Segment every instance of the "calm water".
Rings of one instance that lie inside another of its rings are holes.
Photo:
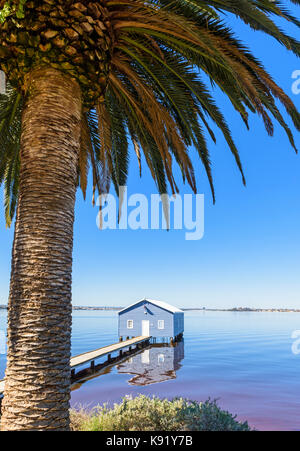
[[[292,331],[300,329],[300,314],[270,313],[193,312],[185,313],[185,329],[184,342],[175,348],[167,347],[154,347],[138,354],[109,369],[82,384],[78,384],[72,392],[72,406],[93,406],[100,403],[118,401],[126,394],[156,394],[162,397],[184,396],[195,400],[218,399],[221,406],[238,415],[240,420],[248,420],[249,424],[261,430],[300,430],[300,355],[294,355],[291,349],[293,341],[291,337]],[[73,355],[97,348],[117,341],[117,314],[113,312],[82,312],[74,312],[72,351]],[[5,356],[0,354],[0,379],[4,376]],[[5,329],[5,313],[0,311],[0,331]]]

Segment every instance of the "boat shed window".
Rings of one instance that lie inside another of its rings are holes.
[[[133,320],[127,320],[127,328],[129,329],[133,329]]]
[[[162,329],[160,330],[164,329],[164,320],[158,320],[158,329]]]

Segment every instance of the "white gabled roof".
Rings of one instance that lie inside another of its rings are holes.
[[[160,301],[148,299],[142,299],[130,305],[123,309],[118,312],[120,315],[120,313],[125,311],[137,304],[138,304],[141,302],[145,301],[157,306],[168,311],[172,313],[183,313],[183,311],[178,308],[171,305],[167,303]]]

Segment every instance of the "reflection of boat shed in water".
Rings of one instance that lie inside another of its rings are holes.
[[[129,384],[134,385],[147,385],[171,380],[176,378],[176,373],[182,366],[180,363],[184,356],[184,341],[179,342],[171,345],[161,343],[159,344],[154,344],[149,348],[136,355],[129,358],[124,362],[117,366],[118,372],[133,375],[133,377],[129,380]]]
[[[178,308],[164,302],[146,299],[143,299],[125,308],[118,312],[119,320],[119,336],[121,339],[125,337],[148,336],[155,338],[167,338],[173,340],[180,339],[184,331],[184,312]]]

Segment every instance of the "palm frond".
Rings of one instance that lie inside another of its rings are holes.
[[[0,186],[4,181],[4,196],[5,212],[6,226],[10,227],[15,213],[18,195],[19,183],[20,159],[21,120],[23,101],[22,96],[8,84],[5,94],[0,95]]]

